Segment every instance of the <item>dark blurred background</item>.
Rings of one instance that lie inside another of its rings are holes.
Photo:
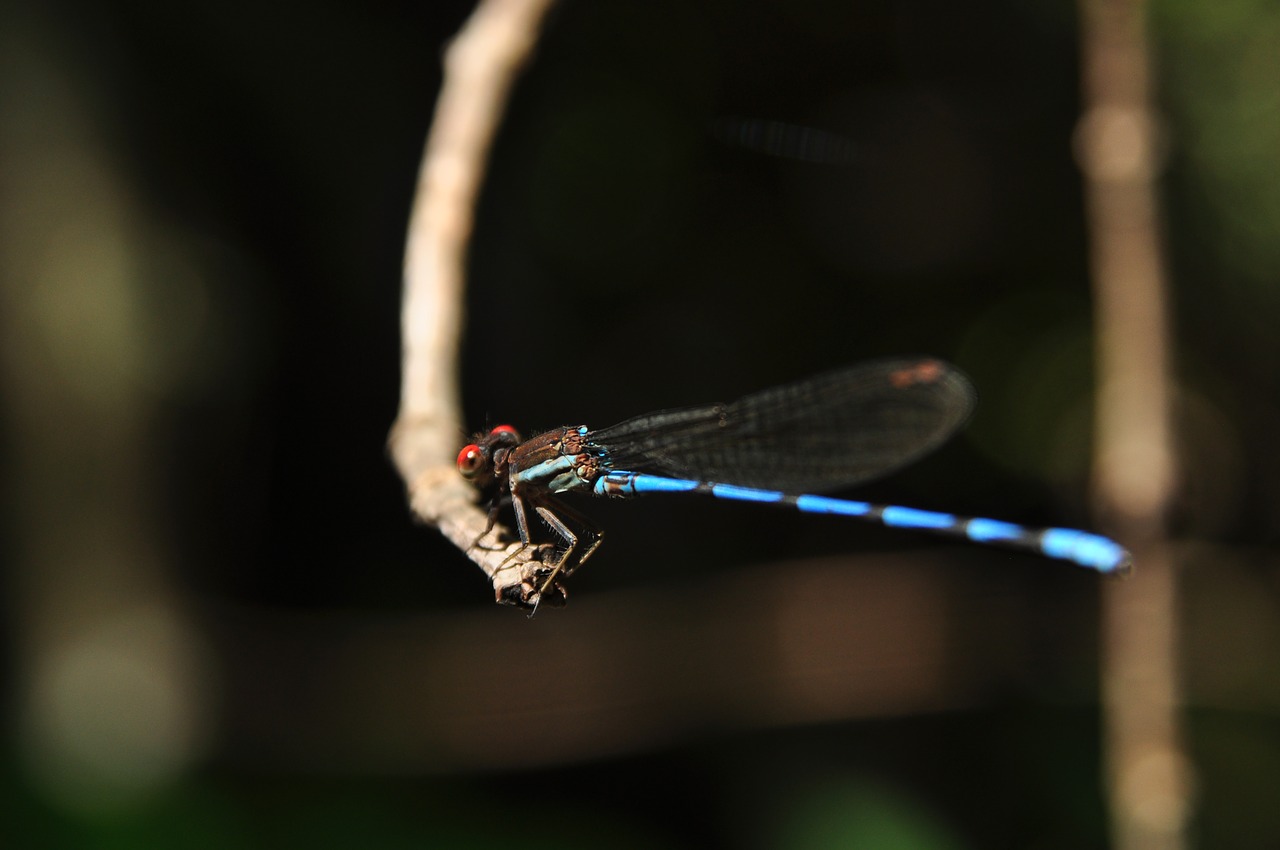
[[[400,269],[406,220],[447,44],[472,4],[270,4],[57,3],[0,9],[0,234],[5,722],[0,823],[8,847],[1098,847],[1107,844],[1097,687],[1098,578],[1052,562],[755,507],[684,499],[584,505],[611,539],[573,584],[571,605],[531,619],[496,605],[481,573],[434,532],[414,525],[384,445],[398,402]],[[719,400],[865,357],[928,352],[958,363],[980,388],[980,411],[959,439],[917,467],[859,492],[864,497],[1037,524],[1093,526],[1087,499],[1094,372],[1084,216],[1071,136],[1079,115],[1077,10],[1064,0],[981,4],[756,0],[748,2],[564,2],[553,14],[504,121],[484,190],[471,260],[463,383],[469,427],[607,424],[650,409]],[[1182,483],[1175,523],[1186,589],[1181,608],[1186,737],[1196,770],[1196,841],[1215,848],[1280,845],[1280,573],[1275,546],[1280,528],[1280,338],[1280,10],[1262,0],[1151,5],[1168,170],[1162,186],[1173,294]],[[778,626],[785,610],[839,612]]]

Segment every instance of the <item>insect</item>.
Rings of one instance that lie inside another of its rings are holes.
[[[943,443],[968,419],[976,399],[969,380],[953,366],[932,358],[897,358],[868,362],[749,395],[734,402],[653,412],[596,431],[584,425],[558,428],[525,440],[509,425],[498,426],[461,450],[457,459],[458,470],[489,498],[491,528],[500,509],[510,501],[521,542],[531,546],[530,511],[545,523],[557,539],[559,551],[543,577],[539,595],[580,568],[600,547],[604,531],[559,498],[562,493],[580,492],[603,497],[626,498],[651,493],[699,493],[722,499],[783,505],[808,513],[848,516],[893,527],[963,537],[975,542],[1025,550],[1112,575],[1128,571],[1132,559],[1127,550],[1106,537],[1074,529],[1029,527],[1003,521],[816,495],[863,483],[910,464]]]

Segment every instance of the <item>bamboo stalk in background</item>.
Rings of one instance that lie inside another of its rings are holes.
[[[1160,126],[1151,98],[1151,66],[1146,39],[1145,3],[1140,0],[1081,0],[1082,80],[1083,112],[1077,134],[1077,156],[1083,172],[1097,322],[1097,354],[1100,384],[1097,412],[1096,496],[1110,528],[1135,553],[1135,576],[1130,582],[1110,584],[1104,591],[1103,688],[1107,780],[1112,818],[1112,842],[1118,850],[1169,849],[1187,847],[1190,767],[1180,737],[1175,573],[1164,522],[1177,475],[1172,435],[1167,290],[1155,180],[1162,166]]]

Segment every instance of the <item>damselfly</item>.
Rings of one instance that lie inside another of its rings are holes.
[[[584,426],[561,427],[525,440],[509,425],[500,425],[460,450],[457,468],[489,498],[491,528],[502,506],[510,502],[521,542],[533,545],[530,510],[550,528],[559,546],[538,589],[539,595],[580,568],[599,548],[604,532],[557,496],[569,492],[624,498],[649,493],[700,493],[719,498],[789,506],[804,512],[847,516],[895,527],[963,537],[972,541],[1029,551],[1105,573],[1124,573],[1132,561],[1126,549],[1106,537],[1073,529],[1028,527],[1009,522],[814,495],[866,482],[909,464],[940,445],[967,420],[976,395],[969,381],[956,368],[933,358],[879,360],[749,395],[737,401],[646,414],[597,431]]]

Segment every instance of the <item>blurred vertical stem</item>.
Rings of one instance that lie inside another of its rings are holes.
[[[1096,494],[1112,530],[1135,552],[1135,578],[1107,587],[1104,599],[1104,703],[1113,846],[1122,850],[1185,847],[1190,806],[1190,768],[1180,740],[1178,714],[1176,584],[1165,519],[1177,472],[1171,437],[1167,292],[1155,182],[1162,165],[1160,125],[1153,109],[1144,1],[1140,0],[1081,0],[1083,112],[1076,136],[1076,152],[1084,177],[1096,311],[1100,388],[1097,417]]]

